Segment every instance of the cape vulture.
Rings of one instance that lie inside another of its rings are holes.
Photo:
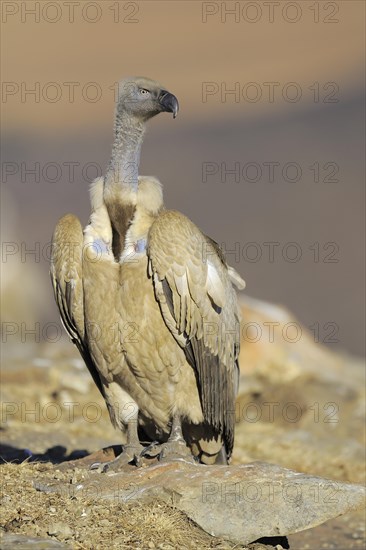
[[[157,179],[138,175],[140,152],[147,120],[162,112],[172,112],[175,119],[179,108],[177,99],[157,82],[142,77],[124,79],[120,84],[115,117],[115,136],[110,164],[104,177],[98,179],[91,185],[91,217],[83,232],[79,219],[69,214],[60,219],[54,231],[51,274],[55,297],[64,326],[80,353],[106,402],[113,425],[127,432],[127,443],[118,457],[104,466],[103,470],[113,470],[150,452],[162,458],[186,457],[207,464],[227,462],[231,455],[234,441],[235,401],[238,387],[240,330],[237,298],[232,283],[243,289],[245,283],[232,267],[228,266],[218,245],[203,234],[184,214],[164,209],[161,183]],[[144,448],[141,442],[155,442]]]

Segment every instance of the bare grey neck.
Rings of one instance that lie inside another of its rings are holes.
[[[116,184],[137,192],[138,182],[138,173],[141,149],[145,130],[145,123],[138,120],[124,111],[116,113],[115,124],[115,137],[113,145],[111,158],[105,178],[105,186],[110,187]]]

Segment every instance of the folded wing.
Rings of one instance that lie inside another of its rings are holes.
[[[187,360],[195,370],[204,419],[217,433],[222,435],[228,456],[230,456],[233,447],[235,415],[235,401],[238,385],[238,361],[240,337],[240,325],[236,294],[233,288],[230,274],[224,259],[217,249],[217,244],[207,237],[186,217],[176,211],[166,211],[159,215],[150,230],[148,241],[149,274],[153,279],[154,289],[165,323],[179,344],[184,350]]]
[[[56,302],[58,306],[62,322],[72,341],[77,347],[87,366],[98,388],[103,396],[102,384],[95,364],[89,352],[85,331],[84,304],[82,272],[83,233],[80,221],[75,216],[68,214],[61,218],[57,224],[52,238],[52,252],[50,273]]]

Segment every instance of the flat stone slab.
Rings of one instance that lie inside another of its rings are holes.
[[[260,462],[231,466],[209,466],[189,464],[181,459],[166,463],[160,463],[140,468],[129,465],[119,472],[102,474],[96,471],[76,469],[82,473],[82,482],[44,484],[36,482],[35,487],[40,491],[66,493],[76,498],[80,495],[95,498],[111,499],[121,502],[136,500],[146,503],[158,499],[184,512],[203,529],[211,535],[221,537],[240,544],[247,544],[262,537],[284,536],[314,527],[330,519],[365,505],[365,488],[360,485],[339,482],[300,473],[272,464]],[[81,468],[85,467],[82,459],[80,463]],[[65,472],[66,462],[61,469]]]
[[[2,550],[13,550],[18,548],[20,550],[66,550],[71,548],[68,546],[52,539],[48,539],[17,534],[17,535],[5,533],[0,539],[1,547]]]

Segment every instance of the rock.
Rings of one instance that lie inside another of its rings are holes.
[[[64,544],[49,538],[45,539],[45,538],[32,537],[24,535],[17,535],[5,533],[1,538],[1,550],[13,550],[17,548],[24,550],[66,550],[70,547]]]
[[[72,491],[72,497],[90,495],[122,502],[134,500],[147,504],[157,499],[179,509],[211,535],[224,538],[239,544],[246,544],[263,537],[283,536],[313,527],[339,515],[361,507],[365,501],[365,488],[359,485],[337,482],[296,472],[271,464],[260,462],[234,466],[212,466],[194,465],[178,460],[173,462],[156,464],[142,469],[129,465],[117,474],[101,474],[97,472],[88,472],[83,482],[75,486],[57,483],[47,486],[34,484],[38,489],[57,492]]]
[[[335,353],[321,343],[321,336],[317,331],[315,326],[313,332],[300,323],[294,316],[283,307],[253,298],[243,294],[240,298],[242,320],[241,327],[241,349],[239,361],[243,378],[241,382],[243,389],[247,386],[249,377],[254,376],[257,382],[288,384],[305,375],[334,385],[341,381],[344,388],[360,389],[359,385],[364,381],[363,360],[345,354]],[[331,332],[337,330],[336,324],[331,322],[327,328],[329,340],[323,334],[323,341],[332,341]],[[338,339],[335,332],[334,340]]]
[[[69,525],[64,522],[52,522],[49,527],[48,530],[48,534],[52,536],[56,536],[65,539],[67,539],[71,537],[73,533]]]
[[[79,371],[74,374],[70,374],[66,377],[63,377],[60,382],[63,388],[68,389],[74,390],[79,393],[83,394],[87,394],[89,392],[92,381],[89,375],[82,370],[82,376]]]
[[[245,296],[241,298],[243,326],[240,359],[241,373],[239,395],[236,405],[236,422],[233,464],[257,461],[269,462],[298,471],[356,483],[366,482],[364,465],[366,396],[365,369],[362,360],[342,353],[336,353],[321,343],[317,335],[308,330],[291,314],[281,307]]]

